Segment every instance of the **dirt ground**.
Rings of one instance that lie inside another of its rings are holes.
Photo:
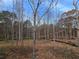
[[[77,47],[66,44],[53,41],[43,40],[38,40],[36,41],[35,52],[35,58],[38,59],[79,59],[79,47]],[[31,40],[30,40],[23,41],[23,45],[22,43],[23,46],[16,47],[16,43],[15,45],[16,42],[15,42],[12,44],[7,44],[7,47],[8,49],[7,50],[6,55],[7,53],[6,59],[32,59],[33,55],[33,41]],[[21,45],[21,43],[20,41],[18,45]],[[1,46],[6,46],[5,44]],[[10,48],[9,49],[8,47],[12,47]]]

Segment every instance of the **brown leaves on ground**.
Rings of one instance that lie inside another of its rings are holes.
[[[36,58],[37,59],[79,59],[79,47],[69,46],[71,45],[66,44],[53,41],[43,40],[37,40],[36,43],[36,47],[35,45],[36,53],[35,51],[36,56],[35,54]],[[33,47],[32,47],[33,45],[33,41],[32,40],[28,40],[24,41],[24,42],[23,46],[25,47],[18,47],[18,48],[15,46],[9,49],[8,51],[10,51],[10,55],[11,53],[13,54],[8,56],[7,59],[9,58],[10,59],[14,59],[12,58],[17,59],[17,58],[22,59],[32,59],[33,54],[32,56],[33,52]],[[14,57],[14,56],[15,56],[16,57]]]

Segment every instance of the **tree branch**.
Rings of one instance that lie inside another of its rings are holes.
[[[28,0],[28,2],[34,14],[34,9],[33,8],[30,0]]]
[[[52,1],[49,6],[47,10],[45,12],[40,18],[38,21],[38,25],[39,24],[41,20],[47,13],[51,7],[54,1],[52,0]],[[52,8],[53,8],[57,5],[58,1],[59,0],[57,0],[55,4]]]

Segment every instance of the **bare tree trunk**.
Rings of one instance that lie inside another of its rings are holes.
[[[21,46],[23,43],[22,44],[23,40],[23,36],[22,38],[23,34],[23,23],[22,25],[23,21],[23,0],[16,0],[16,10],[18,18],[19,25],[18,34],[19,32],[19,37],[18,41],[20,41]],[[18,44],[18,43],[17,42],[17,44]]]
[[[13,15],[12,20],[12,25],[11,23],[12,27],[11,31],[12,35],[12,42],[14,39],[14,23],[15,19],[14,14],[14,7],[15,7],[14,5],[15,1],[13,0],[13,11],[12,9],[13,13],[12,17]],[[12,44],[13,46],[13,41]]]
[[[36,53],[35,52],[36,48],[35,50],[36,42],[36,14],[34,14],[34,23],[33,34],[33,59],[36,59],[36,54],[35,56]]]

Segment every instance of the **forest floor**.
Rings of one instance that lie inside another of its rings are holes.
[[[35,58],[38,59],[79,59],[79,47],[74,46],[67,44],[59,42],[46,40],[38,40],[36,41],[35,50]],[[4,52],[5,49],[5,55],[4,59],[32,59],[33,55],[33,41],[31,40],[24,40],[22,45],[21,47],[21,42],[18,43],[18,46],[14,40],[13,44],[12,42],[8,43],[10,42],[6,43],[7,42],[0,43],[0,49],[1,47],[0,51],[1,49],[0,53],[0,55],[2,50]],[[2,57],[1,55],[0,58]]]

